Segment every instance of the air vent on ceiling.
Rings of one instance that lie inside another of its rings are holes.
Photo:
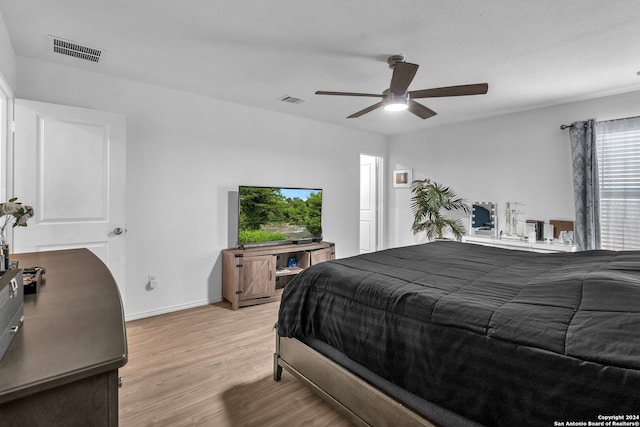
[[[304,100],[302,99],[286,95],[283,96],[279,98],[280,101],[294,104],[298,104],[304,102]]]
[[[49,35],[49,50],[52,52],[70,56],[91,62],[98,63],[104,56],[104,51],[99,49],[84,46],[74,42],[62,39],[58,37]]]

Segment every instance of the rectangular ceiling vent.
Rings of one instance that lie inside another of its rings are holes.
[[[104,51],[99,49],[84,46],[74,42],[62,39],[58,37],[49,35],[49,50],[52,52],[69,56],[92,62],[97,63],[104,57]]]
[[[294,104],[298,104],[304,102],[302,99],[286,95],[283,96],[279,98],[280,101]]]

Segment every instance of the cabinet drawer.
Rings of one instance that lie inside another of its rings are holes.
[[[3,357],[20,326],[23,318],[23,303],[24,299],[21,270],[12,269],[6,272],[0,277],[0,352],[0,360]]]

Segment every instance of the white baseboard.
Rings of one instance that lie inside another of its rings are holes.
[[[137,313],[129,314],[125,314],[125,321],[128,321],[140,319],[168,313],[202,306],[215,303],[223,301],[221,297],[213,300],[205,300],[195,301],[183,304],[165,307],[161,308]]]

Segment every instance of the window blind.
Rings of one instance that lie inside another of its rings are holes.
[[[619,250],[640,249],[640,118],[630,118],[596,123],[596,137],[600,194],[600,213],[601,245],[602,249]]]

